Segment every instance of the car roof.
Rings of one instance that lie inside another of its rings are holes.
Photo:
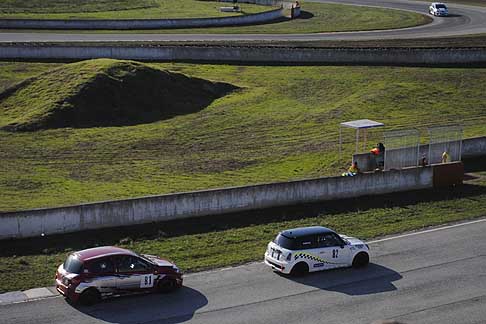
[[[289,238],[296,238],[311,235],[329,233],[333,233],[335,232],[330,229],[325,227],[319,226],[313,226],[309,227],[303,227],[291,229],[286,230],[281,232],[282,235]]]
[[[445,5],[445,3],[439,2],[433,2],[432,5]]]
[[[77,251],[73,253],[80,261],[84,261],[96,258],[112,255],[118,255],[120,254],[138,256],[135,252],[125,249],[117,247],[111,246],[101,246],[103,247],[98,247]]]

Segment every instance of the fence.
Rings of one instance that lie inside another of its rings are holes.
[[[448,158],[448,162],[461,160],[462,150],[462,137],[463,131],[461,126],[455,125],[450,126],[432,127],[428,129],[430,139],[429,140],[430,146],[429,144],[428,161],[431,163],[437,163],[442,162],[442,159]],[[442,155],[447,152],[447,157]]]
[[[385,146],[384,167],[385,170],[396,169],[400,169],[406,167],[417,166],[419,158],[419,147],[420,135],[418,130],[400,130],[398,131],[391,131],[385,132],[384,137]]]
[[[473,138],[463,139],[461,142],[461,152],[462,150],[461,158],[471,158],[483,156],[486,156],[486,136]],[[372,171],[375,167],[373,156],[369,153],[353,154],[353,161],[356,161],[362,171]],[[419,157],[430,154],[429,159],[433,163],[437,163],[441,161],[443,150],[441,146],[436,150],[430,150],[428,144],[419,146]],[[407,159],[406,155],[409,153],[410,149],[404,148],[394,152],[395,156],[400,155],[404,155],[403,159]],[[440,145],[446,144],[445,142]]]

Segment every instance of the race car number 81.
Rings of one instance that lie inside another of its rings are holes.
[[[149,288],[154,286],[154,275],[152,274],[147,274],[149,275],[144,275],[141,277],[140,288]]]

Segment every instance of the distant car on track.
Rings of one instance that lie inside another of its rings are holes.
[[[449,15],[447,6],[443,3],[433,2],[429,7],[429,12],[431,15],[438,16],[447,16]]]
[[[318,226],[291,229],[280,232],[274,240],[268,244],[264,259],[265,263],[276,271],[286,274],[297,275],[303,275],[309,272],[345,267],[361,267],[365,266],[369,263],[370,255],[370,251],[368,245],[358,239],[343,235],[339,235],[330,229]]]
[[[87,305],[96,303],[103,297],[141,292],[151,292],[155,291],[166,292],[181,287],[183,282],[182,273],[177,266],[173,263],[155,256],[143,254],[139,255],[129,250],[110,246],[103,246],[84,250],[72,253],[67,258],[65,262],[58,267],[56,275],[56,290],[73,303],[79,302]]]

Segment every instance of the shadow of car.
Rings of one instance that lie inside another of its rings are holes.
[[[285,275],[280,275],[296,282],[309,286],[315,287],[323,290],[339,292],[348,295],[367,295],[397,290],[393,283],[403,278],[399,273],[391,269],[371,262],[367,267],[358,269],[351,268],[330,270],[323,272],[318,272],[310,273],[304,277],[293,277]]]
[[[72,306],[74,310],[96,319],[111,323],[117,323],[121,324],[153,322],[174,323],[180,323],[191,319],[197,310],[207,305],[208,300],[200,291],[184,286],[174,293],[168,294],[133,295],[105,300],[100,303],[93,306]]]

